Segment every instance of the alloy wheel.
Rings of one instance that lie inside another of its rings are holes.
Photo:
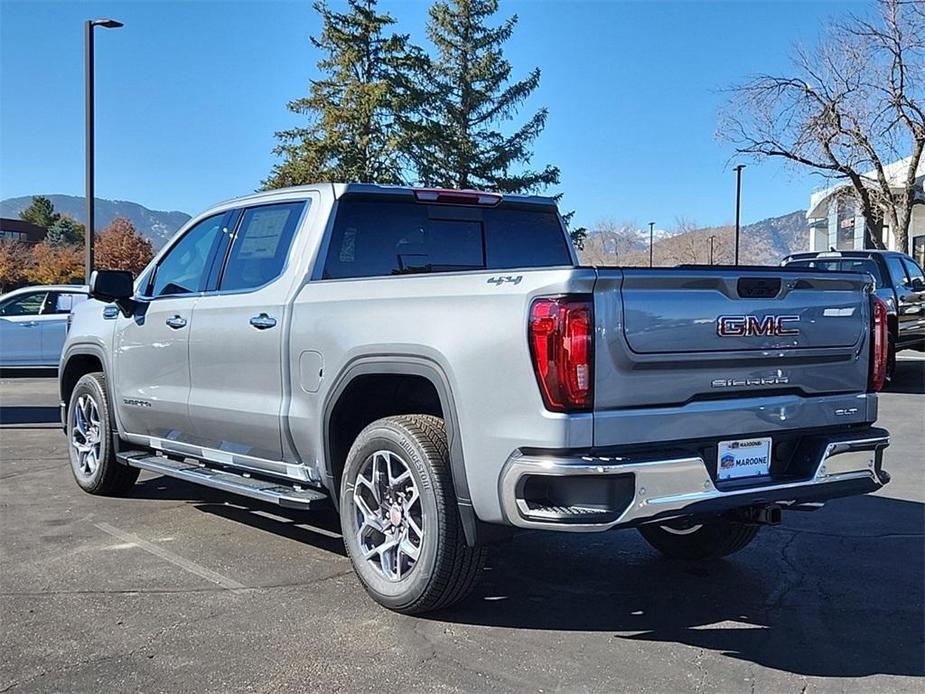
[[[388,581],[400,581],[412,571],[422,551],[425,527],[420,495],[409,465],[398,455],[388,450],[380,450],[372,454],[362,465],[356,479],[353,494],[354,526],[357,542],[363,557]]]
[[[100,421],[99,408],[93,397],[87,393],[79,396],[72,413],[72,427],[70,444],[75,449],[77,456],[77,470],[83,475],[88,477],[93,475],[99,466],[102,443],[102,429]]]

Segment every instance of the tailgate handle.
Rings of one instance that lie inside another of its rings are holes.
[[[739,298],[774,298],[779,294],[781,287],[781,278],[774,278],[747,277],[738,279],[737,288]]]

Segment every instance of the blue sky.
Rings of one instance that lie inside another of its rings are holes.
[[[320,26],[309,1],[63,2],[0,0],[0,198],[37,193],[83,194],[83,19],[112,16],[127,24],[119,30],[97,29],[97,196],[138,202],[150,208],[195,213],[214,202],[254,190],[273,165],[274,132],[298,121],[284,109],[287,101],[305,93],[318,56],[307,40]],[[849,11],[864,12],[869,5],[855,2],[635,2],[560,0],[502,0],[501,16],[517,13],[520,22],[507,51],[517,77],[537,65],[542,69],[542,84],[525,108],[549,107],[548,127],[535,147],[535,162],[558,164],[562,173],[563,208],[577,210],[576,222],[589,226],[603,218],[669,227],[681,215],[704,225],[728,223],[734,217],[734,175],[729,160],[733,150],[714,136],[723,87],[754,73],[784,71],[794,43],[812,44],[826,20]],[[744,171],[743,222],[748,222],[802,208],[820,180],[772,161],[750,166]],[[399,20],[399,27],[423,43],[428,2],[414,0],[385,0],[380,4]]]

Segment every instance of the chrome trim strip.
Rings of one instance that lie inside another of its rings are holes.
[[[146,437],[150,449],[163,451],[172,455],[183,456],[221,465],[227,465],[243,470],[278,476],[299,481],[315,483],[320,481],[317,475],[313,476],[312,469],[300,464],[269,460],[264,458],[199,446],[194,444],[174,440],[155,437]]]
[[[877,451],[889,445],[889,438],[885,436],[829,443],[822,455],[812,479],[724,491],[716,488],[701,456],[634,462],[630,459],[599,457],[554,458],[547,456],[527,456],[516,454],[509,459],[502,472],[499,484],[503,511],[509,522],[518,527],[576,532],[602,531],[676,510],[680,516],[687,506],[709,500],[825,485],[829,483],[868,478],[879,486],[883,484],[875,472]],[[618,518],[603,523],[569,523],[542,519],[549,514],[530,510],[523,499],[516,498],[519,480],[527,474],[557,476],[616,475],[634,474],[635,494],[632,502]]]

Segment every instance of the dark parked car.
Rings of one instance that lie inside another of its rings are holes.
[[[895,352],[909,348],[925,352],[925,276],[922,269],[913,258],[901,252],[874,250],[847,250],[840,251],[796,253],[785,258],[781,265],[844,272],[863,272],[873,276],[876,286],[876,294],[888,305],[889,337],[889,358],[887,378],[891,378],[895,364]]]

